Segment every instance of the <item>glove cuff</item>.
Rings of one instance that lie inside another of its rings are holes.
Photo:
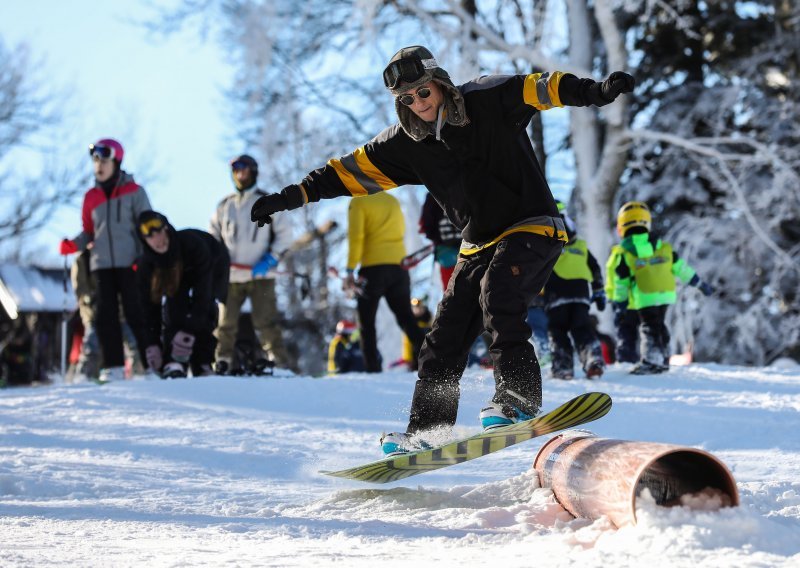
[[[308,202],[305,191],[302,185],[294,184],[283,189],[282,194],[286,201],[286,210],[291,210],[299,208],[305,205]]]

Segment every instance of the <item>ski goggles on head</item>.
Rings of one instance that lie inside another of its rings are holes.
[[[92,159],[96,158],[104,160],[107,160],[115,158],[116,154],[113,147],[99,144],[89,144],[89,154]]]
[[[162,230],[165,228],[166,224],[163,219],[156,217],[143,222],[139,226],[139,231],[143,237],[149,237],[154,233]]]
[[[423,59],[416,55],[411,55],[390,63],[385,69],[383,73],[383,78],[385,86],[389,89],[396,89],[401,82],[410,83],[417,81],[425,74],[428,69],[438,68],[438,62],[433,58],[427,59]]]
[[[234,171],[242,170],[244,169],[251,168],[251,165],[246,162],[239,160],[231,163],[231,169]]]
[[[414,104],[415,97],[422,99],[427,99],[431,94],[431,89],[427,87],[422,87],[417,90],[415,94],[405,94],[398,97],[398,99],[402,104],[406,106],[410,106]]]

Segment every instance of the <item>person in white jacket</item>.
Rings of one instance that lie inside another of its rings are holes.
[[[251,371],[261,373],[269,366],[291,367],[278,323],[279,319],[276,302],[275,285],[276,268],[282,255],[289,246],[291,229],[287,219],[278,215],[270,226],[259,227],[250,221],[250,210],[257,199],[267,193],[257,188],[258,164],[253,157],[245,154],[237,157],[231,161],[232,175],[236,190],[221,201],[211,219],[209,232],[226,245],[230,254],[231,263],[228,294],[225,304],[220,305],[219,324],[215,332],[218,342],[215,355],[215,371],[220,374],[231,373],[239,318],[242,305],[249,296],[252,307],[252,322],[262,352],[255,354]]]

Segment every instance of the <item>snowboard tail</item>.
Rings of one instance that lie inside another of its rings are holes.
[[[547,413],[526,421],[500,427],[463,439],[451,442],[441,447],[388,457],[368,464],[334,472],[320,471],[325,475],[373,483],[386,483],[400,480],[422,473],[461,463],[487,455],[533,438],[594,421],[608,413],[612,405],[611,397],[605,393],[589,392],[578,396]]]

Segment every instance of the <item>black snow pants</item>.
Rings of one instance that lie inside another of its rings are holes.
[[[142,308],[133,268],[109,268],[94,271],[97,287],[95,325],[102,353],[103,368],[120,367],[124,366],[124,354],[119,309],[121,303],[126,321],[133,332],[142,361],[147,361],[144,352],[147,342],[144,336],[145,327]]]
[[[616,358],[618,362],[623,362],[634,363],[639,362],[639,331],[640,319],[638,310],[632,310],[628,309],[620,314],[615,314],[614,321],[616,336]]]
[[[361,349],[363,354],[365,371],[373,373],[382,371],[381,359],[378,351],[375,320],[380,298],[385,298],[389,308],[393,313],[399,326],[412,343],[414,356],[418,354],[425,334],[419,327],[411,309],[410,282],[409,273],[398,265],[376,265],[359,269],[358,278],[364,281],[361,292],[357,299],[357,310],[359,320]]]
[[[641,323],[640,331],[641,337],[641,361],[659,365],[669,365],[669,349],[670,335],[665,322],[668,305],[643,308],[638,311]]]
[[[425,338],[419,357],[419,371],[411,408],[408,432],[413,433],[437,427],[450,427],[456,423],[460,391],[459,382],[466,365],[470,348],[479,334],[485,329],[491,336],[489,354],[494,364],[495,392],[492,400],[498,404],[514,406],[529,414],[535,413],[541,406],[541,373],[533,346],[530,342],[531,330],[526,321],[527,308],[533,298],[543,288],[563,248],[563,241],[535,234],[522,232],[509,234],[496,245],[469,256],[460,256],[437,311],[431,330]]]
[[[573,359],[574,355],[573,344],[578,353],[581,364],[585,372],[590,363],[603,360],[601,347],[591,323],[588,304],[579,302],[572,302],[559,305],[547,310],[548,320],[548,331],[552,361],[553,374],[573,371]]]

